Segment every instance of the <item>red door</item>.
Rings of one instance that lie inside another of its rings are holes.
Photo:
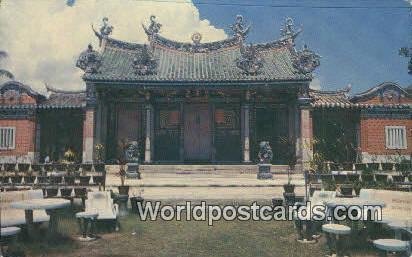
[[[206,161],[210,160],[211,152],[211,129],[210,114],[209,110],[208,105],[201,105],[198,104],[194,105],[186,105],[184,112],[184,121],[185,125],[184,136],[185,160],[194,161]]]

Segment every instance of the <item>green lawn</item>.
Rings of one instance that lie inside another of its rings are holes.
[[[62,213],[60,231],[64,231],[63,238],[55,243],[47,243],[43,236],[30,243],[24,240],[19,240],[19,247],[25,251],[26,255],[35,257],[40,256],[99,257],[120,257],[133,256],[146,257],[151,256],[164,257],[205,256],[241,257],[278,256],[282,257],[293,256],[299,257],[310,256],[326,256],[326,245],[323,238],[316,244],[311,245],[295,242],[296,235],[292,222],[281,222],[277,221],[267,222],[250,221],[246,222],[236,221],[231,222],[225,221],[216,222],[211,228],[206,222],[186,221],[140,221],[136,215],[130,215],[120,220],[121,228],[119,232],[100,231],[99,235],[103,238],[93,242],[84,243],[74,240],[78,235],[77,223],[73,217],[75,211]],[[356,255],[360,256],[374,256],[372,255]],[[42,227],[45,233],[46,226]]]

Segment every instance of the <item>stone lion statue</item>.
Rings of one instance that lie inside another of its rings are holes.
[[[258,156],[260,163],[271,163],[271,162],[273,158],[273,154],[272,149],[268,141],[261,141],[259,145],[260,149],[258,155]]]

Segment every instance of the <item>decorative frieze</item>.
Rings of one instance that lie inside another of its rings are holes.
[[[157,66],[158,66],[157,61],[154,57],[151,48],[150,50],[146,44],[142,47],[142,51],[140,55],[133,59],[133,67],[135,71],[135,73],[142,76],[147,75],[156,74]]]
[[[236,59],[236,66],[240,69],[245,73],[249,75],[257,75],[263,67],[264,63],[263,58],[261,57],[259,53],[253,45],[250,45],[246,46],[242,46],[240,50],[241,54],[241,56],[240,57]]]

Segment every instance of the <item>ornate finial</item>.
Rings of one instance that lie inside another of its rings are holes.
[[[96,36],[98,37],[99,41],[99,46],[101,46],[102,40],[103,38],[107,38],[113,31],[113,26],[109,25],[108,21],[110,20],[106,17],[105,16],[102,20],[102,25],[99,30],[99,32],[97,32],[94,28],[92,23],[92,28]]]
[[[107,37],[108,36],[112,33],[113,29],[113,26],[109,25],[108,21],[110,20],[106,17],[105,16],[102,20],[103,23],[100,29],[100,33],[103,37]]]
[[[304,74],[306,74],[310,73],[316,69],[320,64],[320,56],[309,49],[305,43],[303,50],[295,52],[295,54],[292,60],[293,60],[293,64],[296,69],[300,72]]]
[[[410,60],[408,66],[409,74],[412,74],[412,48],[411,48],[404,47],[399,50],[399,55],[402,56],[406,57],[410,57]]]
[[[240,57],[236,59],[236,65],[239,69],[243,70],[246,74],[251,75],[257,75],[262,67],[263,67],[263,60],[259,55],[255,47],[252,45],[245,46],[243,45],[240,50],[241,54],[241,56]]]
[[[282,28],[280,29],[281,33],[281,36],[284,38],[289,38],[293,40],[302,30],[301,28],[297,29],[296,28],[294,24],[294,20],[290,17],[287,17],[284,23]]]
[[[150,18],[150,24],[148,28],[147,28],[142,24],[144,31],[145,29],[146,34],[150,36],[154,36],[154,35],[159,33],[161,28],[162,24],[161,24],[156,21],[156,17],[155,15],[151,15]]]
[[[157,62],[153,55],[152,51],[149,49],[147,45],[144,45],[142,51],[141,55],[133,59],[133,68],[135,69],[135,73],[139,75],[147,75],[156,74],[157,64]]]
[[[97,51],[93,50],[93,48],[91,44],[89,44],[87,49],[81,53],[76,63],[76,67],[77,67],[83,70],[87,73],[97,73],[99,68],[101,65],[101,56]]]
[[[246,26],[242,15],[237,15],[235,24],[231,25],[230,27],[233,31],[235,36],[241,39],[244,39],[249,31],[251,26],[251,25]]]
[[[200,44],[201,38],[202,40],[202,35],[200,33],[196,32],[191,36],[191,38],[192,40],[195,45],[196,45]]]

